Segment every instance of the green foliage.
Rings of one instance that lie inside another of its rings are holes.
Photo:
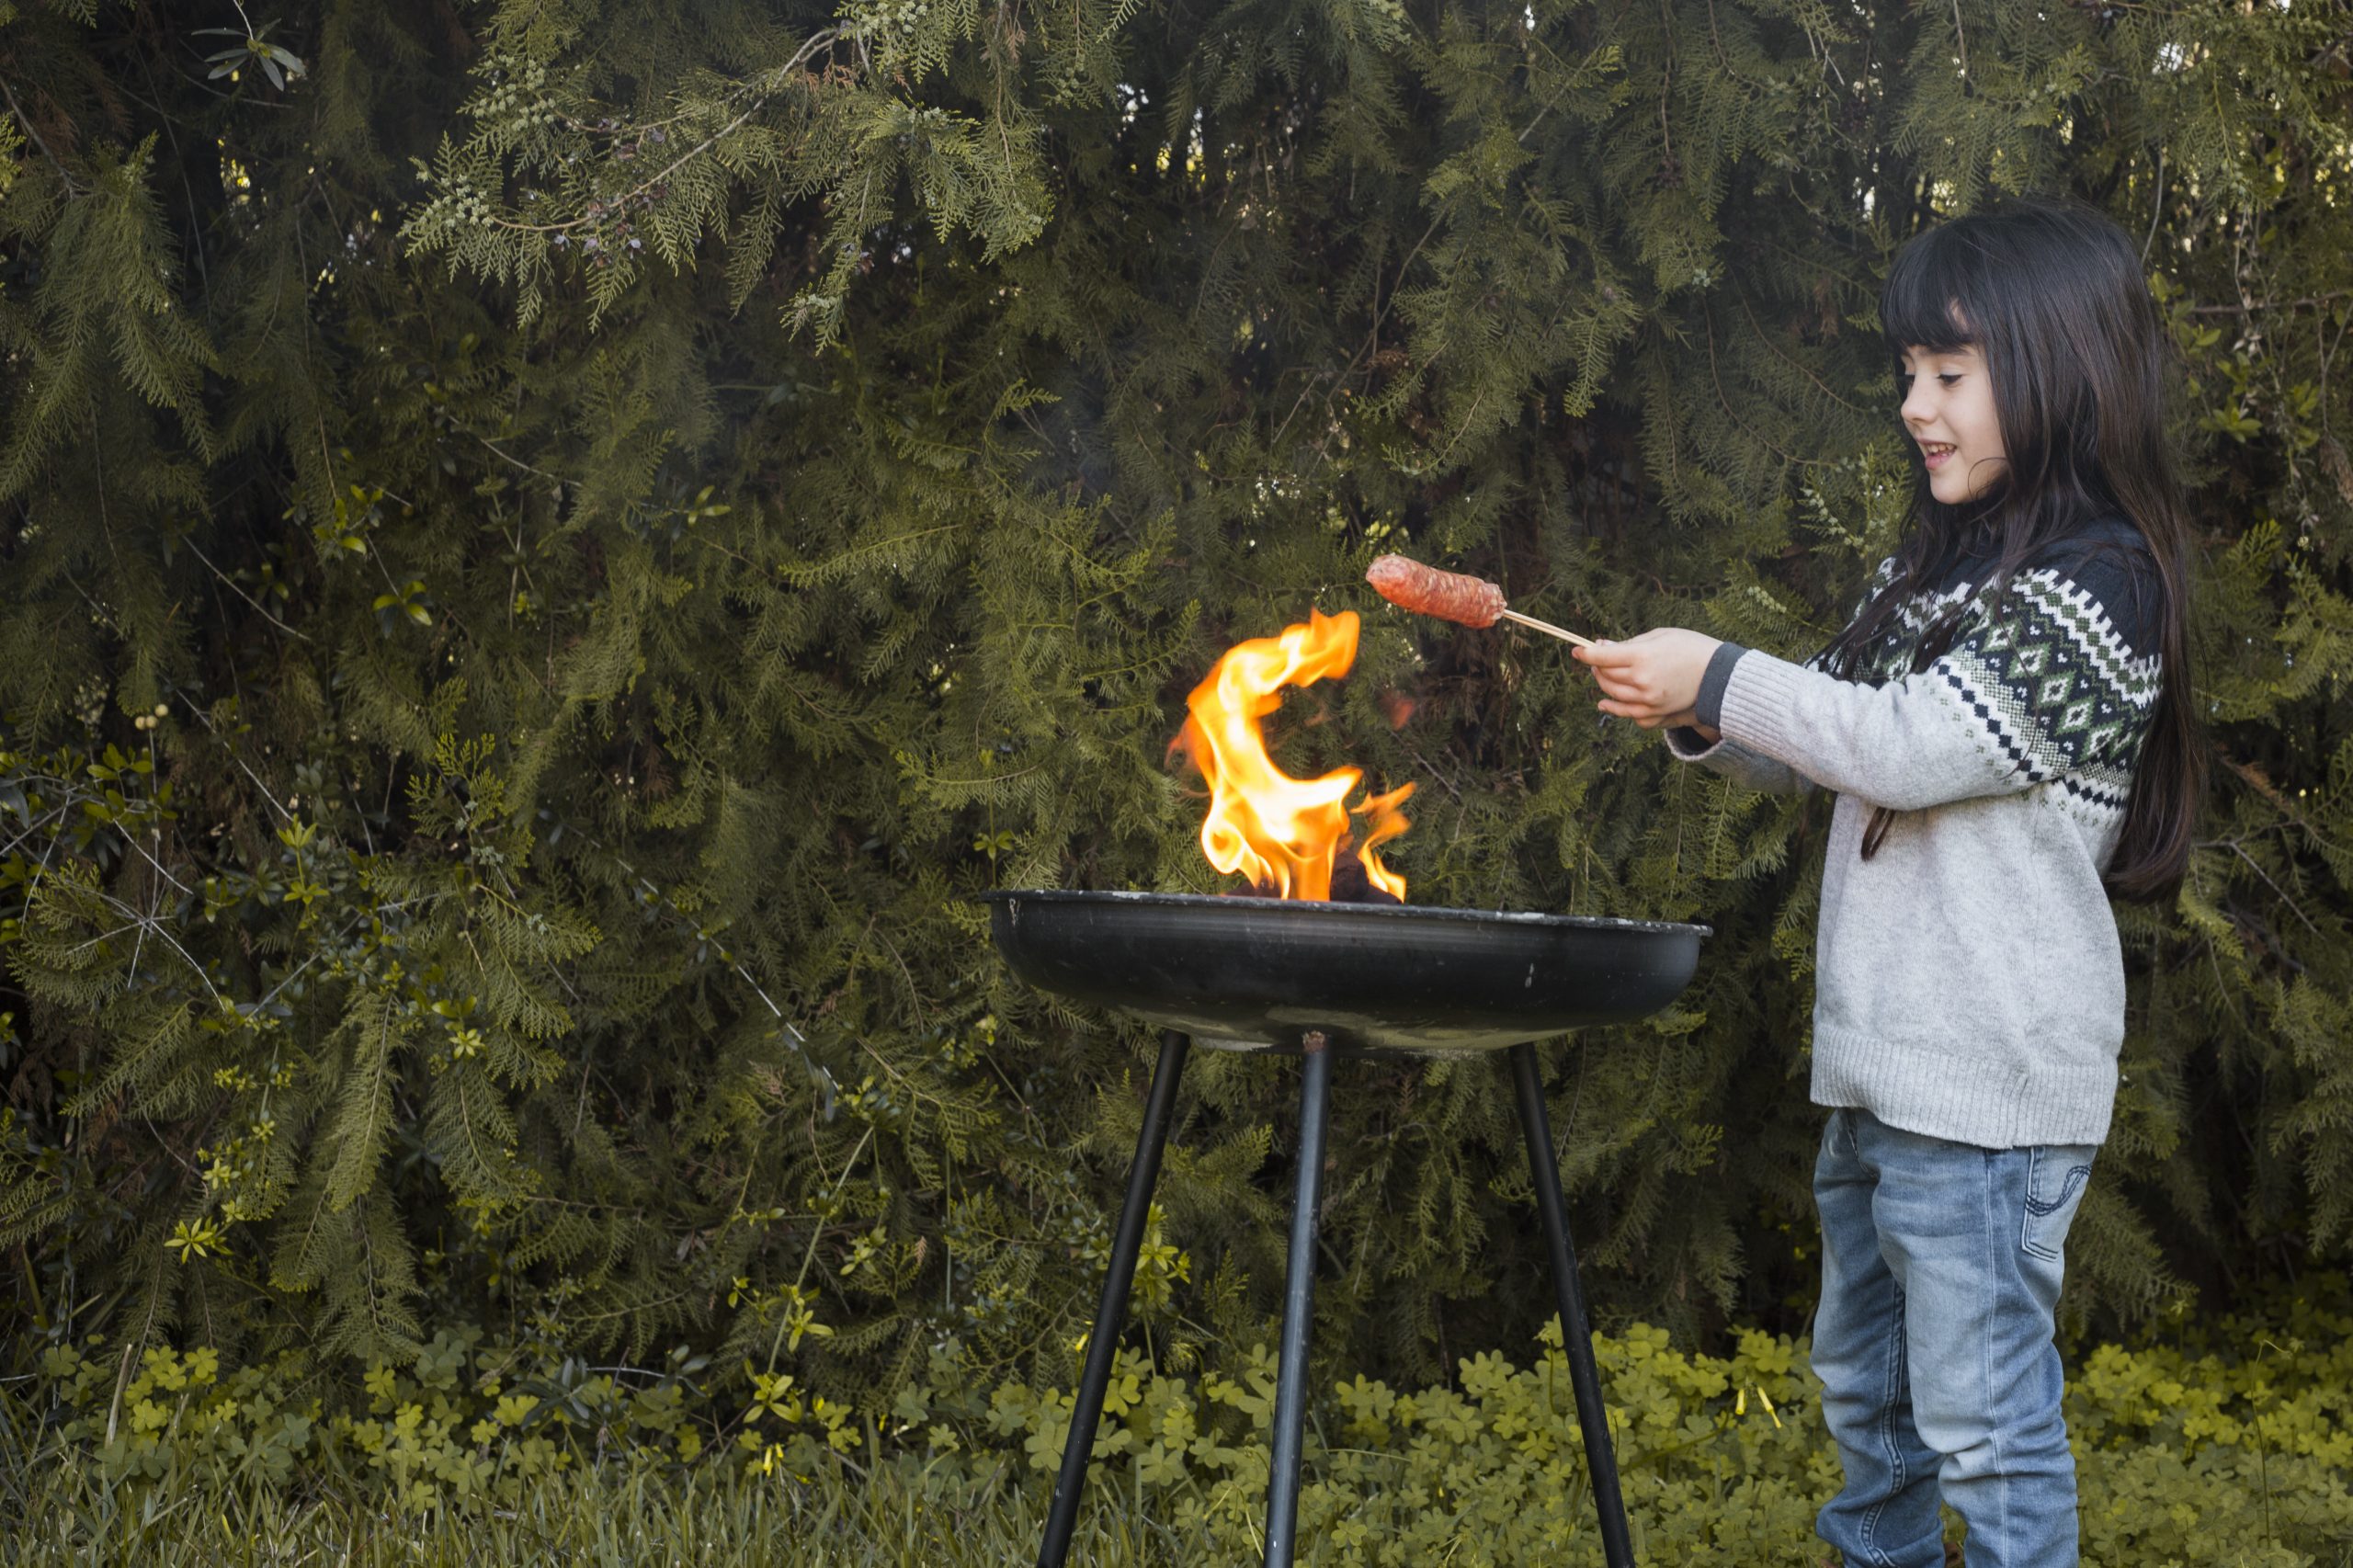
[[[1533,614],[1602,631],[1681,622],[1801,653],[1828,634],[1897,521],[1904,470],[1872,301],[1895,244],[1997,188],[2074,190],[2140,233],[2186,365],[2181,428],[2203,523],[2198,646],[2219,780],[2179,905],[2121,912],[2135,971],[2119,1123],[2075,1228],[2074,1318],[2113,1324],[2344,1250],[2353,1237],[2353,812],[2345,387],[2347,95],[2323,12],[1968,4],[1904,10],[1675,0],[1664,6],[1124,4],[1033,13],[965,4],[383,6],[340,0],[220,39],[154,6],[0,8],[0,1263],[23,1357],[105,1335],[112,1355],[201,1341],[234,1366],[347,1385],[468,1329],[606,1361],[689,1343],[733,1384],[887,1410],[949,1337],[985,1376],[1046,1377],[1094,1297],[1142,1085],[1136,1032],[1009,983],[966,895],[994,885],[1209,890],[1188,782],[1164,761],[1186,688],[1232,641],[1370,599],[1358,577],[1389,547],[1485,573]],[[1745,798],[1593,714],[1589,687],[1551,645],[1373,613],[1355,675],[1279,720],[1284,762],[1421,786],[1395,860],[1422,903],[1707,920],[1717,932],[1693,989],[1661,1017],[1547,1049],[1574,1219],[1605,1324],[1798,1328],[1813,1288],[1804,1055],[1820,804]],[[1403,1387],[1533,1332],[1546,1297],[1515,1123],[1490,1064],[1352,1066],[1336,1093],[1319,1351]],[[1281,1062],[1202,1054],[1182,1094],[1139,1323],[1169,1375],[1267,1332],[1291,1082]]]
[[[230,1502],[273,1562],[326,1538],[360,1562],[349,1514],[388,1513],[426,1562],[463,1531],[465,1562],[549,1561],[554,1542],[510,1534],[513,1520],[574,1520],[557,1527],[591,1561],[776,1562],[777,1540],[803,1542],[783,1562],[1018,1562],[1033,1550],[1068,1425],[1069,1395],[1061,1389],[972,1382],[947,1352],[879,1420],[787,1412],[798,1398],[710,1402],[691,1360],[626,1380],[570,1366],[506,1379],[502,1356],[445,1341],[405,1368],[371,1370],[361,1411],[297,1414],[263,1370],[222,1377],[214,1352],[151,1351],[109,1407],[116,1357],[51,1353],[44,1394],[71,1415],[40,1454],[21,1451],[40,1400],[2,1403],[22,1534],[12,1562],[96,1562],[201,1544]],[[2066,1404],[2078,1460],[2086,1563],[2150,1568],[2211,1563],[2287,1568],[2353,1562],[2353,1329],[2339,1281],[2320,1280],[2274,1322],[2232,1318],[2168,1344],[2093,1349]],[[1485,1352],[1460,1363],[1456,1382],[1403,1392],[1360,1374],[1331,1387],[1311,1434],[1300,1522],[1303,1561],[1329,1564],[1599,1562],[1587,1473],[1555,1323],[1533,1368]],[[1814,1564],[1813,1512],[1838,1483],[1802,1341],[1745,1330],[1727,1358],[1676,1353],[1663,1331],[1638,1324],[1622,1337],[1597,1336],[1634,1540],[1643,1560]],[[1078,1539],[1088,1562],[1234,1562],[1259,1555],[1274,1367],[1260,1346],[1221,1373],[1177,1379],[1127,1353],[1113,1374]],[[777,1516],[825,1525],[779,1529]],[[701,1429],[738,1436],[703,1447]]]
[[[2097,1346],[2068,1390],[2067,1416],[2079,1463],[2085,1560],[2088,1563],[2309,1562],[2353,1561],[2352,1318],[2300,1296],[2282,1328],[2235,1316],[2217,1324],[2217,1348]],[[1453,1383],[1404,1393],[1361,1375],[1333,1387],[1309,1443],[1300,1534],[1332,1563],[1600,1562],[1582,1447],[1555,1319],[1537,1365],[1521,1369],[1491,1351],[1462,1360]],[[1822,1428],[1804,1341],[1744,1330],[1727,1358],[1676,1353],[1664,1331],[1636,1324],[1621,1338],[1596,1337],[1637,1553],[1646,1559],[1814,1563],[1814,1511],[1839,1485],[1838,1460]],[[1175,1380],[1130,1357],[1114,1371],[1091,1484],[1131,1496],[1188,1542],[1179,1560],[1248,1561],[1261,1523],[1275,1365],[1262,1347],[1227,1377]],[[991,1394],[988,1428],[1050,1485],[1068,1426],[1069,1395],[1007,1384]],[[952,1440],[952,1427],[933,1426],[933,1450]],[[921,1420],[913,1400],[895,1414]]]

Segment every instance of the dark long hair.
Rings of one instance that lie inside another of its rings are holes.
[[[1911,348],[1949,353],[1973,344],[1986,359],[2008,471],[1981,495],[1953,507],[1936,501],[1915,449],[1911,524],[1896,554],[1893,578],[1824,652],[1825,667],[1850,679],[1911,594],[1938,587],[1964,557],[1995,561],[1984,578],[1998,597],[2017,573],[2100,516],[2129,517],[2148,548],[2137,575],[2154,578],[2158,602],[2145,619],[2155,634],[2135,653],[2161,657],[2161,685],[2143,743],[2122,831],[2104,876],[2112,895],[2140,901],[2169,901],[2186,870],[2205,766],[2193,715],[2187,629],[2189,528],[2180,481],[2164,431],[2173,355],[2128,235],[2100,213],[2075,204],[2021,199],[1932,227],[1899,252],[1881,297],[1881,326],[1893,358]],[[1956,605],[1926,631],[1912,652],[1915,673],[1949,650],[1967,606]],[[1894,814],[1880,807],[1864,835],[1865,858],[1877,849]]]

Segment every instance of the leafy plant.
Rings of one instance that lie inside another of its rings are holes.
[[[514,4],[413,11],[342,0],[232,31],[256,70],[225,95],[146,6],[0,7],[0,1276],[21,1361],[103,1335],[114,1357],[187,1343],[345,1390],[466,1332],[609,1366],[683,1343],[770,1403],[887,1411],[949,1337],[986,1377],[1045,1383],[1093,1301],[1142,1089],[1139,1034],[1010,983],[967,895],[995,885],[1211,890],[1188,782],[1165,762],[1183,692],[1223,647],[1324,607],[1374,609],[1355,675],[1280,718],[1284,762],[1421,785],[1396,859],[1421,903],[1702,919],[1715,929],[1699,981],[1667,1014],[1545,1049],[1552,1112],[1600,1321],[1722,1346],[1736,1322],[1798,1329],[1813,1290],[1804,1069],[1819,805],[1742,797],[1592,713],[1589,687],[1548,646],[1379,613],[1358,579],[1391,547],[1491,575],[1535,614],[1602,631],[1687,622],[1791,653],[1818,643],[1892,534],[1904,472],[1872,301],[1888,255],[1921,225],[2013,187],[2075,191],[2141,234],[2184,359],[2179,438],[2200,485],[2200,670],[2219,779],[2180,903],[2120,913],[2134,973],[2118,1122],[2075,1232],[2069,1316],[2111,1326],[2341,1256],[2353,1225],[2347,398],[2342,41],[2325,8],[1960,7],[1330,6]],[[1547,1298],[1515,1122],[1490,1063],[1362,1063],[1338,1088],[1318,1343],[1328,1366],[1411,1388],[1533,1332]],[[1182,1096],[1136,1333],[1170,1376],[1265,1335],[1276,1303],[1291,1082],[1280,1063],[1201,1052]]]
[[[377,1538],[343,1521],[389,1513],[403,1553],[434,1552],[458,1536],[463,1562],[544,1562],[551,1541],[515,1532],[516,1520],[574,1520],[552,1528],[647,1540],[696,1562],[784,1561],[1001,1562],[1032,1551],[1067,1426],[1070,1396],[1059,1388],[979,1381],[945,1348],[889,1412],[847,1413],[756,1375],[748,1401],[718,1396],[682,1351],[660,1372],[544,1365],[529,1373],[488,1347],[442,1340],[407,1367],[371,1369],[362,1410],[321,1412],[259,1369],[224,1375],[213,1351],[148,1351],[126,1385],[111,1354],[51,1353],[43,1391],[68,1416],[36,1454],[24,1446],[39,1402],[0,1401],[18,1562],[66,1562],[203,1546],[233,1503],[245,1535],[288,1559],[326,1539],[360,1562]],[[2277,1313],[2086,1352],[2066,1405],[2078,1460],[2086,1563],[2335,1567],[2353,1559],[2353,1334],[2341,1279],[2320,1281]],[[1301,1520],[1303,1560],[1329,1564],[1599,1562],[1587,1476],[1555,1324],[1529,1368],[1488,1352],[1464,1360],[1449,1384],[1402,1392],[1360,1373],[1326,1388],[1309,1446]],[[1818,1562],[1813,1511],[1839,1483],[1802,1342],[1750,1330],[1723,1358],[1675,1352],[1662,1330],[1640,1326],[1597,1341],[1635,1543],[1647,1561],[1697,1556],[1758,1564]],[[1260,1546],[1274,1367],[1262,1346],[1220,1370],[1183,1379],[1124,1354],[1112,1378],[1079,1538],[1090,1562],[1245,1562]],[[824,1526],[779,1529],[777,1515]]]

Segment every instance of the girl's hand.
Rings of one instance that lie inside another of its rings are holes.
[[[1601,642],[1590,648],[1573,648],[1573,656],[1593,667],[1605,699],[1597,705],[1605,713],[1633,719],[1644,729],[1696,724],[1694,707],[1703,676],[1720,641],[1688,630],[1659,627],[1624,642]]]

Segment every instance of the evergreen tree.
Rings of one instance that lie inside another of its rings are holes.
[[[0,1278],[40,1333],[307,1350],[338,1372],[467,1322],[511,1341],[647,1352],[688,1339],[839,1386],[888,1391],[948,1336],[984,1366],[1057,1358],[1089,1301],[1140,1108],[1142,1035],[1010,983],[967,895],[990,885],[1215,889],[1193,840],[1200,804],[1165,756],[1187,689],[1222,648],[1324,608],[1373,608],[1360,572],[1387,548],[1495,577],[1531,613],[1605,633],[1679,622],[1795,654],[1824,642],[1899,524],[1906,480],[1876,283],[1908,234],[2008,189],[2076,193],[2138,233],[2183,353],[2201,539],[2199,670],[2219,780],[2178,904],[2121,911],[2135,976],[2117,1129],[2075,1233],[2076,1312],[2118,1318],[2345,1253],[2353,1218],[2353,765],[2346,377],[2353,111],[2341,17],[2313,9],[1672,0],[1660,6],[1204,4],[336,4],[290,13],[17,3],[0,27]],[[1285,764],[1421,786],[1394,858],[1420,903],[1703,920],[1716,928],[1694,987],[1664,1016],[1545,1051],[1597,1313],[1704,1335],[1730,1314],[1794,1326],[1812,1294],[1807,967],[1825,804],[1748,797],[1595,715],[1584,675],[1549,644],[1373,613],[1351,678],[1294,700],[1279,726]],[[1528,1334],[1549,1309],[1507,1095],[1477,1062],[1352,1067],[1337,1092],[1321,1351],[1402,1381]],[[1276,1300],[1290,1078],[1280,1062],[1204,1055],[1189,1075],[1141,1306],[1172,1355],[1261,1334]]]

